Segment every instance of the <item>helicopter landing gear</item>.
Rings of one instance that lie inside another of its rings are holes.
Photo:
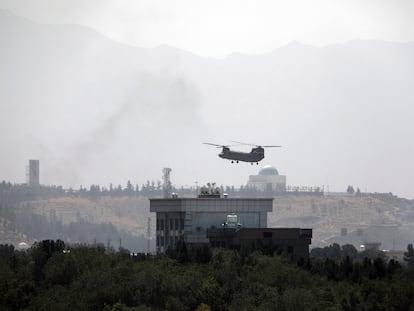
[[[237,163],[239,163],[238,159],[236,162]]]
[[[233,159],[231,162],[232,163],[234,163]]]
[[[253,165],[253,162],[251,162],[251,165]]]
[[[260,163],[256,162],[257,165]]]

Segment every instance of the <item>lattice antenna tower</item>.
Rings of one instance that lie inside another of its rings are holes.
[[[163,171],[163,194],[164,198],[170,198],[172,195],[172,187],[170,179],[170,172],[173,170],[170,168],[164,168]]]

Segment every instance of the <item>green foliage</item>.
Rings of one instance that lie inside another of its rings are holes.
[[[355,192],[354,188],[352,187],[354,186],[348,185],[347,190],[346,190],[348,194],[354,194]]]
[[[348,256],[340,259],[326,258],[316,258],[291,262],[285,257],[265,255],[258,251],[254,252],[203,248],[187,248],[183,243],[175,258],[145,255],[131,256],[125,251],[106,253],[102,247],[78,246],[69,248],[60,241],[45,240],[38,243],[26,252],[18,252],[6,245],[0,245],[0,310],[103,310],[107,311],[166,310],[375,310],[410,310],[414,305],[414,273],[395,261],[385,262],[382,258],[358,260],[353,260]]]
[[[359,257],[358,251],[357,250],[353,245],[349,244],[343,245],[342,248],[339,244],[335,243],[333,245],[327,246],[323,248],[313,248],[310,253],[310,257],[320,258],[324,258],[337,259],[335,260],[342,259],[348,257],[353,260]]]

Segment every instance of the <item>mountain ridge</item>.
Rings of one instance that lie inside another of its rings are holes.
[[[150,180],[159,175],[164,166],[174,167],[178,184],[188,184],[190,180],[216,181],[225,184],[244,184],[248,176],[256,171],[249,165],[235,167],[216,157],[215,150],[207,149],[200,142],[209,141],[225,144],[229,140],[248,141],[263,144],[280,144],[285,147],[279,151],[268,150],[266,162],[275,165],[289,176],[289,183],[295,185],[331,184],[331,189],[344,189],[349,183],[380,192],[391,192],[408,197],[413,196],[408,183],[414,178],[407,168],[414,153],[414,147],[406,142],[406,135],[413,130],[410,123],[414,66],[414,43],[399,44],[360,40],[329,47],[314,48],[295,43],[267,54],[218,59],[202,57],[167,45],[149,49],[121,44],[94,31],[83,34],[84,27],[60,26],[42,24],[38,27],[19,27],[26,20],[4,12],[0,16],[0,23],[6,24],[2,15],[14,21],[14,27],[0,27],[0,94],[2,121],[0,138],[9,154],[2,155],[4,179],[17,181],[24,176],[17,167],[31,158],[41,158],[44,183],[71,185],[118,182],[134,178]],[[145,150],[151,150],[151,158],[145,156]]]

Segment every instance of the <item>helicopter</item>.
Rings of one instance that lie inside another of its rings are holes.
[[[230,149],[231,145],[222,145],[206,142],[202,143],[205,144],[215,146],[218,148],[222,147],[222,152],[217,155],[221,158],[231,160],[231,163],[239,163],[239,161],[246,162],[250,162],[252,166],[255,162],[258,166],[258,164],[264,157],[264,148],[277,147],[282,147],[277,145],[266,145],[262,146],[258,145],[245,143],[234,141],[237,144],[254,146],[250,152],[235,151]]]

